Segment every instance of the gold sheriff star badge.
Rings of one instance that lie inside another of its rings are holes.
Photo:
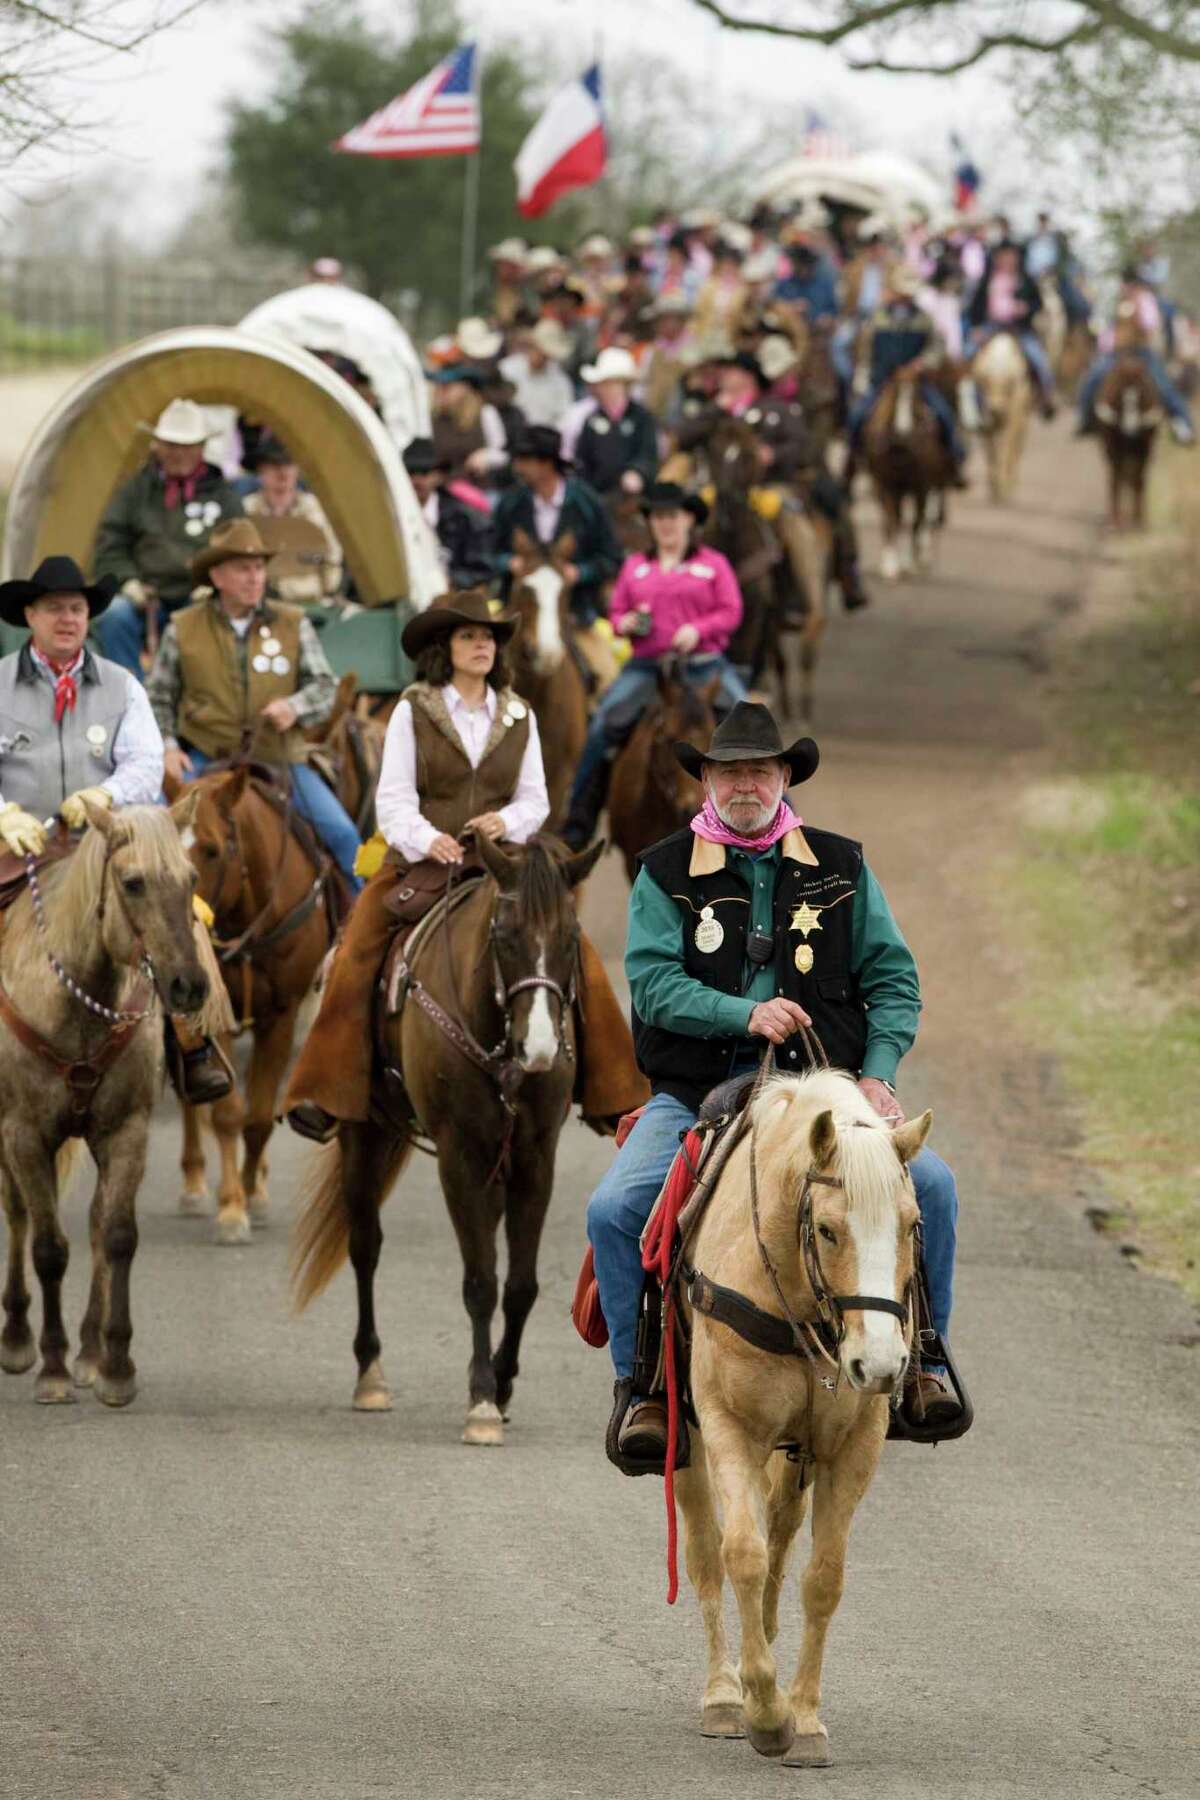
[[[790,929],[801,932],[806,940],[812,931],[822,929],[820,922],[819,912],[811,907],[806,902],[798,908],[794,909],[791,920]]]

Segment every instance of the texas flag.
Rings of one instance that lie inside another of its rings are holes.
[[[527,218],[542,215],[562,194],[598,180],[606,166],[606,142],[602,109],[599,65],[592,65],[580,79],[571,81],[556,93],[522,145],[513,164],[517,175],[519,212]]]

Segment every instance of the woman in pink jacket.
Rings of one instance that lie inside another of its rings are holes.
[[[572,792],[563,838],[578,849],[590,842],[606,797],[613,759],[654,697],[663,658],[676,657],[685,680],[698,687],[720,679],[716,708],[720,716],[748,696],[745,684],[724,653],[742,618],[743,601],[734,571],[725,556],[699,542],[699,529],[708,514],[704,501],[675,484],[661,482],[650,486],[643,499],[654,547],[650,554],[632,554],[622,566],[608,608],[614,631],[632,641],[633,653],[593,713]]]

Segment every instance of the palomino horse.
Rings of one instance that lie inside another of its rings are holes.
[[[691,1388],[700,1430],[692,1435],[691,1466],[676,1477],[686,1527],[687,1571],[697,1593],[709,1643],[701,1729],[709,1736],[747,1736],[756,1750],[796,1765],[822,1766],[830,1762],[827,1734],[818,1714],[825,1636],[842,1591],[847,1541],[853,1515],[873,1477],[887,1431],[889,1395],[899,1390],[911,1347],[916,1203],[906,1166],[926,1139],[930,1113],[891,1132],[848,1076],[824,1071],[807,1076],[774,1078],[750,1102],[750,1127],[729,1156],[691,1246]],[[780,1692],[772,1650],[789,1553],[812,1493],[813,1551],[802,1585],[806,1628],[791,1690]],[[811,1347],[779,1354],[761,1348],[703,1312],[705,1284],[733,1290],[793,1329],[793,1342]],[[730,1660],[723,1620],[722,1585],[726,1574],[734,1587],[741,1621],[740,1670]]]
[[[237,1089],[211,1107],[211,1124],[218,1140],[221,1168],[214,1239],[227,1246],[248,1240],[252,1224],[265,1225],[268,1211],[266,1146],[273,1129],[279,1092],[291,1052],[299,1012],[337,929],[328,862],[308,835],[300,836],[282,790],[274,791],[243,768],[204,775],[193,786],[198,798],[193,827],[184,838],[199,879],[199,892],[215,914],[216,948],[240,1029],[252,1029],[253,1044],[243,1100]],[[205,1160],[199,1110],[185,1105],[180,1211],[192,1215],[208,1211]],[[241,1174],[236,1157],[239,1135],[245,1145]]]
[[[895,581],[901,573],[930,564],[932,547],[928,516],[931,497],[937,500],[932,522],[942,526],[945,516],[945,490],[953,475],[952,461],[936,417],[920,392],[921,375],[910,367],[890,377],[863,430],[865,458],[883,514],[883,545],[879,569],[885,580]],[[909,513],[909,538],[904,536],[906,508]]]
[[[989,338],[972,359],[971,372],[980,396],[990,495],[994,501],[1010,501],[1014,493],[1033,400],[1033,384],[1022,348],[1011,332],[1002,331]]]
[[[572,1099],[575,1049],[572,997],[578,971],[580,933],[571,891],[587,877],[604,844],[569,859],[553,841],[535,838],[524,849],[499,847],[480,836],[475,849],[488,874],[454,906],[432,919],[406,973],[407,993],[401,1013],[390,1010],[377,1024],[387,1063],[401,1072],[409,1107],[398,1117],[396,1088],[381,1071],[370,1122],[342,1124],[338,1140],[321,1152],[310,1197],[297,1226],[293,1264],[297,1302],[301,1308],[323,1289],[349,1253],[358,1285],[356,1409],[390,1410],[392,1397],[383,1376],[374,1307],[374,1280],[382,1239],[380,1209],[410,1152],[414,1127],[433,1141],[444,1195],[465,1267],[462,1291],[473,1337],[465,1443],[499,1445],[516,1375],[521,1334],[537,1294],[537,1255],[553,1181],[558,1138]],[[490,1329],[498,1298],[496,1236],[502,1219],[508,1241],[508,1265],[503,1297],[505,1331],[493,1355]]]
[[[549,828],[562,824],[573,778],[587,731],[587,694],[576,651],[569,603],[571,590],[565,572],[571,561],[575,542],[569,533],[547,549],[518,531],[513,546],[526,562],[526,573],[513,582],[511,603],[522,623],[510,651],[514,690],[530,703],[537,721],[550,803]]]
[[[1164,417],[1163,405],[1145,363],[1134,352],[1122,355],[1101,382],[1095,405],[1095,414],[1107,463],[1109,525],[1120,530],[1127,507],[1130,525],[1139,530],[1144,525],[1146,473],[1158,428]]]
[[[42,1361],[34,1397],[45,1405],[74,1399],[60,1296],[70,1249],[57,1211],[64,1151],[73,1139],[84,1139],[99,1171],[90,1214],[92,1277],[73,1380],[111,1407],[125,1406],[137,1393],[131,1356],[130,1272],[137,1244],[136,1197],[144,1174],[150,1114],[159,1090],[162,1062],[161,1006],[170,1012],[196,1013],[211,988],[193,933],[192,898],[195,880],[172,815],[155,807],[131,807],[114,814],[88,806],[89,828],[73,854],[38,871],[6,916],[0,946],[0,1185],[10,1235],[0,1370],[20,1375],[36,1361],[25,1267],[26,1242],[32,1222],[32,1257],[43,1295]],[[175,814],[185,825],[197,802],[189,796]]]
[[[611,839],[623,857],[631,885],[637,874],[637,856],[644,849],[687,824],[703,802],[699,786],[682,767],[673,753],[673,745],[682,740],[706,746],[716,725],[712,707],[720,686],[719,677],[700,687],[688,682],[680,659],[669,657],[660,665],[658,692],[614,761],[607,803]]]

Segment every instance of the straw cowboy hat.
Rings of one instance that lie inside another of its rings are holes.
[[[517,615],[507,610],[493,611],[489,596],[482,587],[442,594],[428,608],[412,617],[404,627],[401,639],[403,650],[414,660],[427,645],[463,626],[482,625],[491,629],[499,645],[505,644],[512,636],[519,622]]]
[[[767,248],[757,252],[746,259],[742,267],[742,278],[751,285],[774,280],[778,271],[780,260],[777,250]]]
[[[681,291],[660,296],[650,309],[650,316],[657,318],[668,316],[690,316],[693,310],[692,305]]]
[[[582,380],[588,384],[609,381],[637,382],[638,368],[632,356],[627,350],[614,346],[602,350],[595,363],[583,365],[580,371]]]
[[[169,402],[154,425],[142,424],[139,428],[150,433],[159,442],[178,445],[194,445],[203,443],[210,433],[204,410],[195,402],[186,398],[176,398]]]
[[[211,569],[221,562],[241,558],[268,559],[271,554],[252,521],[244,517],[223,522],[215,529],[207,546],[192,559],[190,567],[194,582],[201,582]]]
[[[524,266],[528,252],[527,246],[523,240],[515,237],[511,237],[503,240],[488,250],[487,255],[492,262],[507,262],[516,265]]]
[[[555,319],[547,318],[539,321],[529,334],[531,343],[551,360],[563,362],[571,355],[573,347],[571,337]]]
[[[584,239],[578,248],[578,255],[581,260],[594,259],[610,259],[615,253],[615,248],[610,239],[602,234],[596,233]]]
[[[50,594],[80,594],[86,599],[90,616],[94,618],[106,608],[115,590],[115,582],[108,576],[89,586],[79,565],[70,556],[58,555],[45,558],[28,580],[12,579],[0,585],[0,618],[8,625],[21,628],[26,627],[25,608]]]
[[[552,246],[540,245],[530,250],[525,260],[526,271],[530,274],[542,274],[554,269],[566,266],[566,258]]]
[[[766,384],[770,385],[797,366],[800,360],[799,353],[790,339],[778,334],[765,337],[759,344],[756,352],[758,366]]]
[[[676,742],[672,747],[677,760],[689,775],[699,780],[704,762],[729,762],[777,759],[788,765],[788,787],[797,785],[812,777],[819,764],[819,746],[810,738],[800,738],[785,748],[776,722],[767,706],[751,702],[739,702],[714,732],[708,749],[702,750],[686,742]]]
[[[490,329],[485,319],[478,316],[471,316],[460,321],[456,331],[456,342],[463,355],[474,362],[486,362],[497,356],[503,345],[503,333]]]

